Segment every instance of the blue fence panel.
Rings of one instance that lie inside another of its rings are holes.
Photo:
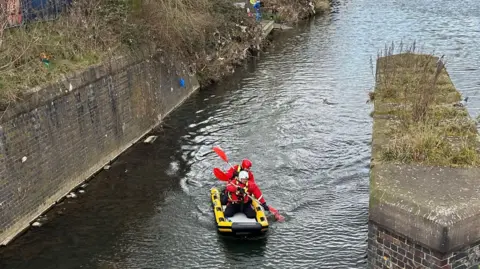
[[[70,4],[71,4],[72,0],[22,0],[22,8],[23,18],[24,22],[41,21],[53,20],[58,18],[60,14],[66,10]]]
[[[23,10],[23,17],[25,22],[40,21],[54,19],[57,17],[58,13],[56,10],[55,2],[52,0],[23,0],[22,6]]]

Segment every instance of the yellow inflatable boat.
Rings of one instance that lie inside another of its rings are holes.
[[[256,217],[251,219],[246,217],[245,214],[240,212],[235,214],[233,217],[229,218],[224,217],[224,212],[225,206],[221,206],[220,193],[217,188],[211,188],[211,199],[213,207],[218,232],[222,234],[241,235],[249,235],[262,234],[267,232],[269,227],[268,221],[262,206],[255,201],[252,202],[256,212]]]

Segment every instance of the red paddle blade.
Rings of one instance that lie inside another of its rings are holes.
[[[222,181],[228,181],[228,178],[226,174],[218,168],[214,168],[213,171],[214,174],[216,178]]]
[[[278,222],[283,222],[285,221],[285,217],[284,217],[278,213],[273,215],[275,216],[275,217]]]
[[[274,214],[278,214],[278,210],[277,210],[271,206],[269,206],[269,211]]]
[[[214,148],[213,146],[213,150],[217,153],[217,155],[221,158],[226,162],[228,163],[228,158],[225,153],[220,147],[216,146]]]
[[[281,215],[280,214],[277,209],[274,208],[270,206],[269,207],[270,212],[274,214],[276,220],[280,222],[283,222],[285,219],[286,218]]]

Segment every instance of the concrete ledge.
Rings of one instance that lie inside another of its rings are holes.
[[[272,31],[274,28],[274,21],[263,21],[261,22],[262,28],[262,38],[264,38],[268,36]]]
[[[451,252],[476,242],[480,240],[480,195],[480,186],[477,181],[480,177],[480,168],[471,169],[432,167],[427,167],[412,165],[379,164],[372,168],[369,218],[377,224],[401,234],[418,242],[425,246],[443,253]]]

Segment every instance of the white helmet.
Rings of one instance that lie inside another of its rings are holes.
[[[246,179],[247,180],[249,179],[249,175],[247,171],[240,171],[239,175],[239,179],[242,180]]]

